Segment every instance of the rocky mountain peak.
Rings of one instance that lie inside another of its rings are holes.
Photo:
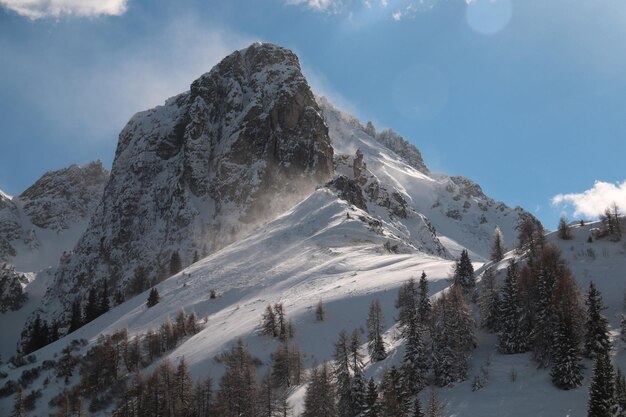
[[[121,132],[110,178],[101,203],[71,256],[62,262],[53,287],[44,302],[55,308],[51,315],[58,319],[76,297],[83,299],[87,288],[107,278],[110,287],[116,287],[131,295],[143,290],[146,285],[163,279],[170,274],[169,260],[176,252],[185,265],[232,242],[283,211],[333,176],[333,151],[324,118],[302,73],[297,57],[290,51],[272,44],[256,43],[226,57],[209,72],[195,80],[188,91],[166,101],[164,105],[135,115]],[[137,270],[146,279],[136,283]]]
[[[99,201],[110,173],[105,169],[100,161],[93,161],[83,166],[75,164],[63,169],[47,172],[21,194],[16,199],[33,224],[44,229],[57,230],[67,229],[71,223],[84,219],[93,213],[95,206]]]

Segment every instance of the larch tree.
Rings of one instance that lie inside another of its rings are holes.
[[[384,326],[384,318],[380,304],[380,303],[377,299],[372,301],[370,307],[367,321],[368,339],[368,351],[373,362],[383,360],[386,356],[386,350],[383,338]]]

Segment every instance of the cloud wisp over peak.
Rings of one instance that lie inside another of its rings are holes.
[[[600,181],[595,181],[594,186],[586,191],[579,193],[559,194],[553,197],[551,201],[553,205],[571,207],[574,209],[573,215],[577,216],[583,216],[596,217],[603,213],[605,209],[615,203],[622,211],[626,211],[626,179],[621,183],[611,183]]]
[[[127,0],[0,0],[0,6],[33,20],[45,18],[58,18],[68,16],[81,17],[118,16],[124,14],[127,9]]]

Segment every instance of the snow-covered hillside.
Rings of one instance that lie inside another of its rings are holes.
[[[241,337],[265,369],[280,342],[259,332],[265,306],[281,302],[295,329],[294,341],[301,346],[307,367],[331,360],[335,338],[342,329],[363,331],[370,302],[380,300],[389,357],[379,363],[367,363],[366,376],[379,379],[387,367],[400,364],[405,349],[395,322],[397,289],[410,278],[426,273],[433,299],[449,286],[454,264],[462,249],[467,249],[479,273],[488,259],[496,226],[502,231],[507,249],[514,247],[519,220],[532,216],[521,208],[512,209],[486,196],[479,185],[466,178],[431,173],[416,147],[388,128],[380,132],[337,109],[323,97],[313,97],[294,54],[275,45],[257,44],[231,55],[192,84],[191,90],[168,100],[164,106],[135,115],[121,134],[111,177],[94,215],[72,254],[64,257],[58,271],[53,267],[25,278],[29,301],[17,312],[0,314],[6,346],[14,346],[27,315],[68,321],[71,305],[104,283],[125,291],[139,266],[149,265],[149,277],[160,294],[160,302],[147,308],[148,291],[132,296],[74,332],[37,351],[33,363],[18,368],[3,364],[0,389],[36,367],[42,372],[26,388],[26,393],[42,390],[31,417],[49,415],[49,401],[67,387],[79,382],[77,372],[65,382],[51,364],[74,339],[86,339],[86,345],[75,347],[81,353],[98,344],[98,337],[126,328],[131,338],[157,328],[182,311],[196,314],[203,329],[173,347],[146,368],[148,373],[166,358],[175,363],[184,357],[194,377],[220,377],[224,366],[215,358]],[[439,390],[449,416],[585,416],[586,387],[562,392],[551,385],[549,371],[537,369],[529,354],[501,355],[495,351],[495,336],[479,330],[468,381]],[[63,214],[66,202],[48,194],[48,186],[39,185],[18,201],[0,195],[0,224],[9,246],[16,251],[10,260],[21,269],[52,265],[40,247],[39,265],[28,260],[24,230],[36,227],[37,242],[50,238],[56,259],[76,241],[71,224]],[[560,249],[584,289],[592,278],[603,293],[612,327],[616,329],[623,304],[626,251],[623,242],[587,241],[592,225],[574,227],[572,240],[564,241],[548,236]],[[173,252],[178,252],[188,266],[196,253],[209,255],[166,279]],[[489,369],[484,388],[473,393],[470,381],[483,368]],[[302,409],[304,387],[297,388],[290,399],[296,413]],[[327,319],[316,322],[314,309],[321,299],[327,309]],[[11,396],[0,398],[0,415],[9,414],[12,404]],[[504,269],[508,260],[521,255],[511,251],[497,268]],[[616,346],[618,364],[626,365],[619,342]],[[99,415],[107,415],[115,407],[112,403]],[[24,227],[23,214],[34,220]],[[49,188],[62,191],[63,181]]]

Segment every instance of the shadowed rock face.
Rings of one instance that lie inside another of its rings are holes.
[[[219,249],[290,206],[333,176],[333,152],[324,120],[300,68],[297,57],[289,50],[274,45],[258,43],[228,56],[208,73],[193,82],[189,91],[167,100],[164,106],[136,114],[121,132],[110,177],[100,205],[71,257],[62,262],[54,284],[44,304],[53,318],[60,317],[76,296],[84,296],[88,288],[105,279],[109,280],[109,286],[127,289],[134,270],[139,267],[146,268],[149,281],[167,277],[170,257],[174,251],[179,252],[183,265],[191,263],[193,257],[205,255]]]

